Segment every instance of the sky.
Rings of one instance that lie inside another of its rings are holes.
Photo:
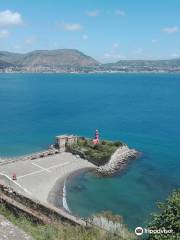
[[[18,52],[22,53],[42,49],[59,49],[64,48],[77,49],[88,55],[93,57],[102,62],[115,62],[121,59],[167,59],[180,57],[180,0],[93,0],[0,0],[0,50],[5,51]]]

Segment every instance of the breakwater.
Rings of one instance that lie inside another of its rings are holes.
[[[129,160],[131,159],[135,159],[137,157],[138,153],[135,149],[131,149],[126,145],[122,145],[124,146],[119,147],[114,153],[111,157],[109,161],[105,165],[97,167],[96,170],[97,173],[101,175],[108,176],[114,175],[115,174],[121,170],[127,165]]]

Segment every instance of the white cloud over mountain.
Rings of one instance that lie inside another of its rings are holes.
[[[4,29],[3,29],[1,30],[0,31],[0,39],[3,38],[5,38],[9,36],[10,34],[8,30]]]
[[[95,17],[99,15],[100,13],[100,11],[98,10],[90,10],[92,11],[87,11],[87,15],[91,17]]]
[[[31,36],[27,38],[26,37],[25,43],[28,45],[32,45],[36,43],[37,39],[35,36]]]
[[[85,40],[89,39],[88,38],[88,35],[84,34],[83,36],[82,34],[82,38]]]
[[[22,24],[23,21],[22,18],[21,14],[17,12],[13,12],[9,10],[4,10],[6,11],[1,11],[0,14],[0,26],[7,26],[18,25]]]
[[[179,27],[175,26],[171,26],[173,27],[165,27],[161,30],[164,32],[169,33],[167,34],[172,34],[178,32],[180,30]]]
[[[119,16],[125,16],[126,15],[125,11],[121,10],[119,10],[119,9],[115,11],[115,14]]]
[[[63,21],[61,25],[64,30],[69,31],[78,31],[82,29],[83,28],[81,24],[77,23],[65,23]]]

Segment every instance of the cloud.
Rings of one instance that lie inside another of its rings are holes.
[[[87,40],[88,39],[88,35],[84,34],[83,36],[82,34],[82,39]]]
[[[69,31],[78,31],[82,29],[83,28],[81,24],[77,23],[65,23],[63,21],[61,25],[64,30]]]
[[[172,58],[176,58],[180,56],[178,55],[180,54],[174,53],[170,55]]]
[[[8,30],[3,29],[1,30],[0,31],[0,38],[5,38],[9,36],[10,34]]]
[[[118,48],[119,46],[119,44],[118,43],[114,43],[113,46],[114,48]]]
[[[153,43],[157,43],[158,41],[158,39],[152,39],[151,42]]]
[[[13,49],[17,50],[21,50],[22,48],[22,46],[20,45],[13,45]]]
[[[143,52],[144,51],[140,48],[136,49],[132,52],[134,55],[141,55]]]
[[[106,59],[116,60],[124,58],[126,58],[126,57],[120,54],[116,53],[105,53],[103,58]]]
[[[126,15],[125,11],[121,10],[116,10],[115,13],[115,15],[121,16],[125,16]]]
[[[22,20],[21,14],[17,12],[13,12],[9,10],[4,10],[6,11],[1,11],[0,14],[0,26],[7,26],[14,25],[18,25],[22,24],[23,21]]]
[[[25,40],[26,45],[27,44],[28,45],[32,45],[36,43],[37,39],[35,36],[31,36],[29,37]]]
[[[99,10],[90,10],[92,11],[87,11],[87,15],[91,17],[95,17],[99,16],[100,12]]]
[[[171,34],[178,32],[180,30],[179,27],[175,26],[171,26],[173,27],[166,27],[161,30],[166,33]]]

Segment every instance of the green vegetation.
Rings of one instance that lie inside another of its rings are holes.
[[[164,233],[160,234],[150,234],[148,239],[151,240],[165,240],[180,239],[180,189],[176,190],[178,191],[173,192],[171,196],[163,203],[159,203],[158,206],[159,210],[160,208],[160,213],[156,214],[153,215],[152,220],[148,227],[151,229],[155,229],[155,230],[164,228],[167,230],[173,230],[173,233],[165,234]]]
[[[157,68],[174,67],[180,67],[180,60],[178,57],[177,59],[161,60],[121,60],[115,63],[111,63],[103,64],[107,67],[112,67],[110,68],[116,67],[120,67],[137,68],[142,68],[146,67],[151,68]]]
[[[8,220],[19,227],[36,240],[131,240],[135,239],[133,235],[126,230],[127,235],[122,238],[116,235],[107,232],[103,230],[99,230],[95,228],[86,228],[78,226],[72,226],[68,224],[65,225],[55,222],[51,224],[47,225],[37,224],[33,223],[27,218],[26,218],[22,215],[18,216],[14,216],[5,206],[1,204],[0,207],[0,214],[4,215]]]
[[[117,149],[119,147],[123,145],[124,144],[118,141],[117,142],[105,141],[100,141],[99,144],[95,145],[91,142],[93,141],[85,138],[79,138],[76,144],[71,145],[73,146],[68,146],[68,150],[74,153],[76,153],[92,162],[93,163],[99,166],[104,164],[107,163],[111,156]]]

